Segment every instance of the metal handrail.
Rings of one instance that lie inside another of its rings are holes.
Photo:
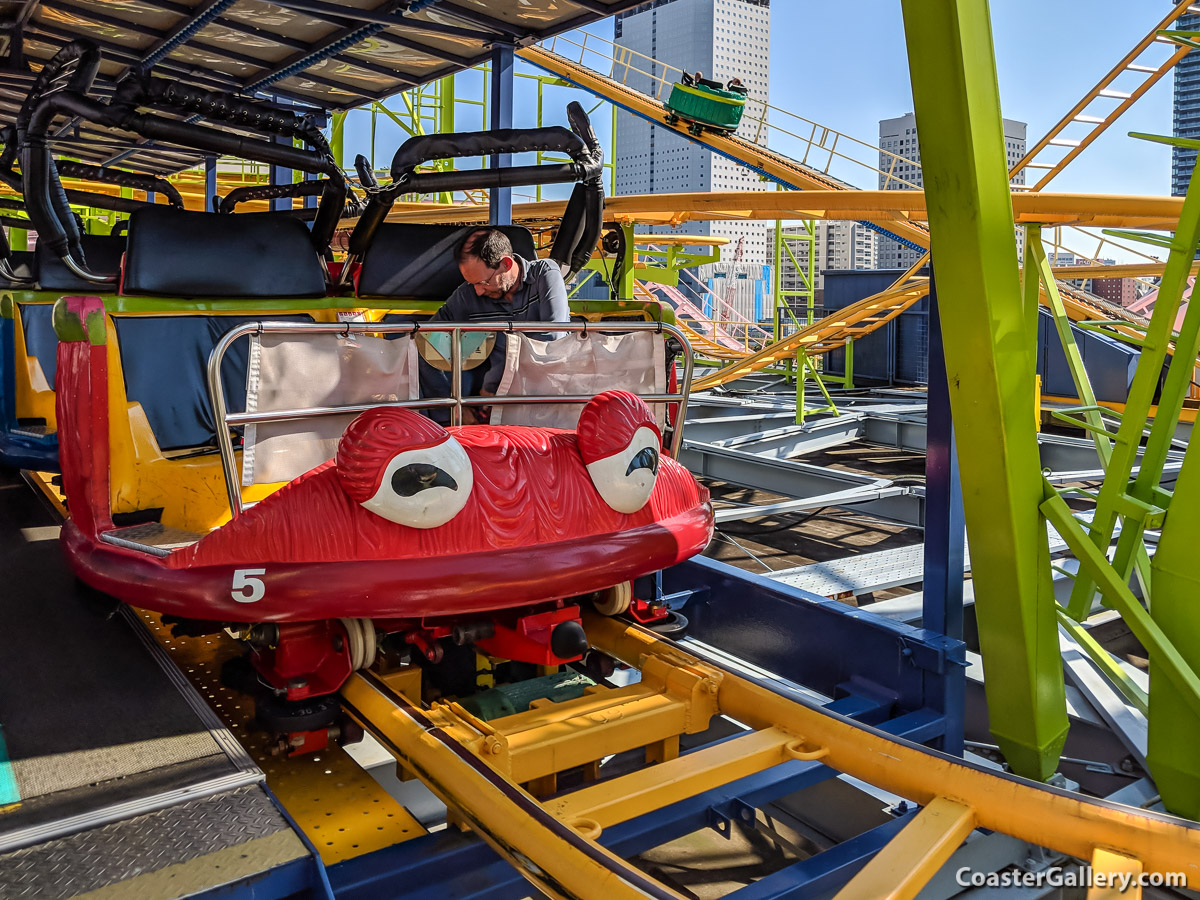
[[[919,185],[896,174],[897,165],[908,165],[919,170],[919,162],[850,136],[802,116],[753,97],[748,97],[742,119],[747,128],[739,128],[739,133],[755,144],[762,144],[765,131],[770,130],[798,141],[803,145],[803,155],[794,159],[799,163],[828,175],[835,159],[865,168],[885,180],[881,188],[920,190]],[[636,88],[661,103],[667,99],[671,87],[682,78],[682,69],[584,31],[582,43],[565,35],[557,35],[541,43],[541,47],[578,65],[587,66],[627,87],[630,76],[649,79],[649,89]],[[608,64],[608,72],[585,61],[589,55]],[[867,162],[852,153],[874,157],[879,163]],[[850,145],[845,153],[838,145],[847,141]],[[781,124],[781,119],[789,120],[789,128]],[[749,128],[753,128],[753,136],[748,136]]]
[[[647,404],[677,403],[678,407],[671,445],[671,457],[678,458],[682,445],[682,431],[692,379],[693,363],[691,345],[684,331],[672,324],[656,322],[592,322],[452,323],[304,323],[259,321],[243,323],[227,332],[210,354],[207,366],[207,385],[217,427],[217,437],[232,517],[236,518],[244,510],[230,428],[235,425],[264,423],[361,412],[380,407],[399,407],[417,409],[450,408],[452,426],[462,425],[462,406],[482,406],[551,403],[588,403],[595,395],[461,396],[462,355],[460,335],[466,331],[501,333],[554,331],[586,334],[589,330],[610,333],[646,331],[669,334],[679,340],[682,347],[683,373],[678,392],[639,395]],[[362,334],[407,333],[414,335],[422,332],[451,332],[451,397],[351,405],[336,407],[318,407],[250,413],[230,413],[225,403],[221,370],[225,355],[234,342],[243,337],[266,334]]]

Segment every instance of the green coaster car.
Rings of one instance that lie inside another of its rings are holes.
[[[689,123],[689,133],[698,136],[706,129],[725,135],[733,133],[740,123],[746,103],[745,90],[727,89],[715,82],[700,79],[690,84],[679,82],[674,84],[666,104],[668,112],[666,118],[668,124],[674,125],[682,120]]]

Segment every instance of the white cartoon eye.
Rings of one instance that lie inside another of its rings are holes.
[[[448,522],[462,510],[468,501],[473,485],[472,463],[462,447],[454,438],[448,438],[438,445],[400,452],[388,462],[376,493],[361,504],[365,508],[382,517],[398,524],[424,529],[436,528]]]
[[[647,502],[656,482],[661,452],[658,434],[650,426],[640,426],[634,433],[630,442],[624,449],[604,458],[593,461],[587,467],[592,482],[607,505],[617,512],[631,514],[641,509]]]

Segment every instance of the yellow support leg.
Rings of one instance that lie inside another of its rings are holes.
[[[976,826],[974,811],[968,806],[940,797],[933,800],[854,877],[836,896],[835,900],[908,900],[917,894],[949,858]]]
[[[1096,848],[1091,859],[1093,882],[1087,894],[1087,900],[1142,900],[1142,890],[1138,880],[1143,871],[1141,862],[1127,856],[1102,848]]]
[[[789,748],[800,746],[796,736],[780,729],[768,728],[702,749],[662,764],[650,767],[556,798],[546,803],[547,812],[568,823],[583,819],[594,821],[601,827],[608,827],[765,770],[795,757]]]

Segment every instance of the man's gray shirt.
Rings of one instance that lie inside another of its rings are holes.
[[[570,315],[565,285],[558,264],[552,260],[542,259],[528,261],[514,255],[514,259],[520,267],[522,277],[510,301],[477,295],[472,284],[465,283],[459,286],[434,315],[431,321],[504,323],[511,321],[569,322]],[[494,393],[503,375],[506,347],[505,335],[499,332],[490,360],[491,366],[484,379],[483,388]],[[529,336],[546,340],[553,340],[563,336],[564,332],[525,333]]]

